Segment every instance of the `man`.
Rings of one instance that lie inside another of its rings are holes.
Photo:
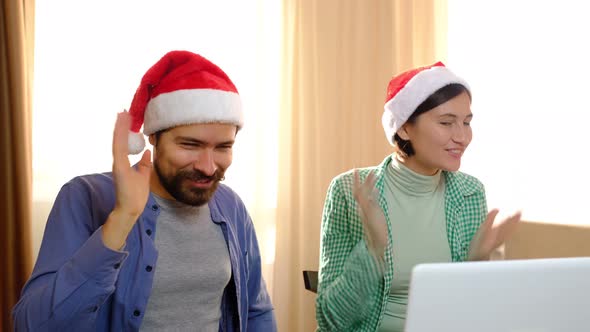
[[[243,203],[231,189],[219,183],[232,161],[232,146],[243,121],[240,99],[235,86],[221,69],[203,57],[186,51],[171,51],[144,74],[129,111],[118,114],[113,137],[113,172],[76,177],[61,189],[49,217],[36,266],[13,312],[17,331],[163,331],[276,331],[275,317],[261,273],[260,256],[254,227]],[[143,137],[139,132],[142,126],[154,150],[153,167],[149,149],[144,152],[138,164],[131,167],[127,154],[142,152],[144,145]]]

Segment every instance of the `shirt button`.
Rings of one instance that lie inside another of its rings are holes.
[[[136,317],[140,316],[141,312],[140,311],[136,309],[133,313],[134,316]]]
[[[149,228],[148,230],[147,228],[146,233],[148,236],[151,236],[152,232]]]
[[[152,204],[152,209],[153,211],[157,211],[158,209],[158,205],[154,204],[153,206]]]
[[[151,272],[152,270],[152,266],[148,265],[148,267],[147,265],[145,269],[147,272]]]
[[[120,263],[115,263],[117,264],[114,264],[113,268],[114,266],[114,269],[119,269],[120,265]]]

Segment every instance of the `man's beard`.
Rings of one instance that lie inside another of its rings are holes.
[[[154,168],[163,187],[173,198],[182,203],[194,206],[201,206],[207,203],[213,196],[220,182],[224,177],[225,170],[220,168],[211,177],[198,170],[182,170],[175,174],[170,176],[166,176],[159,167],[157,160],[154,164]],[[191,187],[185,188],[184,182],[187,180],[193,181],[206,180],[212,180],[213,182],[210,188],[205,189],[201,188]]]

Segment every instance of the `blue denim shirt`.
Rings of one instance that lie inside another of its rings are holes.
[[[109,250],[102,242],[102,226],[114,208],[115,198],[114,186],[111,173],[82,176],[75,178],[63,186],[58,195],[48,219],[39,255],[31,277],[25,285],[20,299],[14,308],[13,313],[16,331],[138,331],[150,296],[158,255],[154,242],[157,229],[155,223],[161,210],[151,194],[148,200],[145,209],[128,236],[126,244],[122,251]],[[273,310],[261,272],[261,260],[254,227],[242,201],[228,186],[220,185],[209,203],[212,221],[221,226],[229,250],[232,272],[232,277],[224,292],[221,311],[220,331],[276,331],[276,323]]]

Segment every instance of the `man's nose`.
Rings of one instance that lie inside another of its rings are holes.
[[[205,150],[200,153],[198,158],[193,164],[193,168],[200,171],[208,176],[213,176],[217,170],[218,167],[216,165],[213,156],[213,152],[209,150]]]

